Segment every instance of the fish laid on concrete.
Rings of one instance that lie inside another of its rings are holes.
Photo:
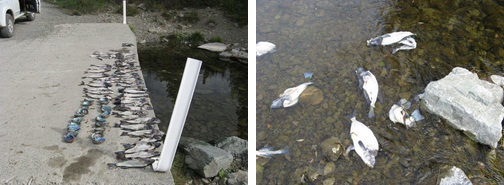
[[[256,155],[260,157],[270,158],[274,155],[288,154],[289,152],[289,148],[288,146],[284,148],[279,150],[273,150],[273,148],[271,147],[265,147],[260,149],[256,151]]]
[[[131,124],[158,124],[162,121],[161,120],[155,117],[147,117],[143,118],[140,118],[132,120],[122,120],[121,122],[122,124],[126,123]]]
[[[138,141],[140,142],[135,143],[135,145],[131,148],[125,150],[125,154],[139,153],[140,152],[145,151],[149,151],[154,149],[160,146],[160,143],[152,142],[144,142]]]
[[[117,167],[125,169],[128,168],[143,168],[153,163],[156,160],[150,159],[136,158],[138,159],[133,159],[117,163],[108,163],[109,168],[115,168]]]
[[[370,109],[368,114],[369,118],[375,117],[374,116],[374,110],[375,104],[377,100],[379,91],[379,86],[376,78],[371,72],[366,70],[363,68],[358,68],[356,71],[359,81],[359,86],[363,91],[365,97],[370,106]]]
[[[135,153],[125,153],[125,151],[119,151],[117,152],[116,153],[116,158],[120,160],[124,160],[132,158],[148,158],[158,156],[160,155],[160,152],[156,151],[143,151]]]

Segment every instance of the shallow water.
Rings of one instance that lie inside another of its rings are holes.
[[[407,130],[403,125],[392,123],[388,118],[388,112],[391,106],[402,98],[410,99],[423,90],[430,81],[437,80],[447,75],[453,67],[463,67],[477,73],[482,80],[493,74],[504,74],[504,20],[496,18],[504,16],[504,6],[493,1],[393,1],[389,0],[337,1],[325,1],[285,0],[271,1],[257,0],[257,41],[268,41],[277,44],[277,52],[257,57],[257,148],[267,145],[279,148],[289,145],[291,153],[287,156],[278,156],[270,160],[258,159],[257,184],[291,184],[300,183],[301,173],[314,177],[313,184],[334,181],[338,184],[435,184],[440,170],[443,165],[454,165],[462,169],[473,183],[504,183],[504,152],[501,146],[494,151],[471,140],[460,131],[453,129],[437,117],[421,110],[427,119],[418,123],[416,127]],[[381,148],[374,168],[367,167],[354,151],[347,160],[343,156],[335,162],[329,162],[322,156],[319,145],[324,139],[334,136],[340,139],[346,148],[351,142],[349,132],[351,122],[347,117],[354,109],[358,112],[357,119],[370,127],[377,138]],[[308,81],[302,74],[307,71],[314,72],[313,78],[314,86],[323,92],[323,102],[317,105],[302,103],[286,109],[270,109],[271,102],[286,89]],[[366,47],[366,40],[392,31],[410,31],[416,34],[417,49],[401,52],[391,55],[392,47]],[[367,119],[368,106],[359,88],[355,70],[359,67],[364,67],[372,72],[378,80],[383,101],[376,104],[375,119]]]
[[[187,56],[203,61],[198,80],[184,128],[182,136],[195,138],[205,141],[213,141],[224,137],[233,136],[237,136],[247,140],[247,68],[244,64],[226,62],[219,60],[217,54],[196,49],[190,49],[183,47],[168,46],[166,47],[149,47],[139,48],[139,57],[146,83],[156,116],[162,120],[162,124],[159,125],[161,130],[167,130],[175,102],[186,61]]]

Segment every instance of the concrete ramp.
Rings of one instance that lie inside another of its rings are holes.
[[[131,143],[132,139],[120,135],[122,131],[116,128],[111,128],[118,118],[109,117],[105,132],[106,141],[98,145],[92,144],[90,137],[94,122],[90,120],[99,114],[96,104],[91,107],[89,115],[84,117],[90,121],[81,124],[81,130],[74,143],[65,143],[62,138],[69,120],[80,107],[80,103],[83,99],[83,86],[78,86],[82,79],[85,70],[92,64],[111,64],[114,60],[98,60],[89,56],[95,51],[105,52],[111,50],[117,50],[122,48],[122,43],[135,43],[134,47],[129,48],[131,53],[137,54],[135,37],[126,24],[70,24],[56,25],[53,33],[47,37],[30,40],[15,41],[7,39],[0,39],[0,159],[0,183],[15,184],[168,184],[174,184],[172,173],[164,173],[154,172],[150,166],[144,169],[109,169],[107,163],[119,162],[115,159],[115,151],[125,150],[120,143]],[[151,110],[150,117],[154,114]]]

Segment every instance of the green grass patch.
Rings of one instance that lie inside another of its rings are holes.
[[[199,32],[195,32],[191,34],[190,34],[188,38],[188,40],[191,44],[196,45],[202,44],[205,40],[205,37],[203,33]]]
[[[190,45],[190,47],[196,47],[204,43],[206,39],[204,34],[200,32],[194,32],[190,34],[178,33],[172,34],[165,36],[160,37],[161,41],[164,38],[168,39],[170,44],[178,45],[180,43],[187,44],[185,45]]]
[[[218,36],[215,36],[211,38],[207,41],[211,43],[214,42],[218,42],[223,43],[224,42],[222,38]]]

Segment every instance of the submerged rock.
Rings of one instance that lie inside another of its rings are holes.
[[[442,171],[441,170],[442,175],[438,176],[441,178],[438,178],[438,184],[441,185],[452,185],[456,184],[457,185],[472,185],[472,183],[466,175],[462,170],[454,166],[450,167],[446,166],[441,169]]]
[[[431,113],[438,115],[447,120],[450,125],[457,129],[464,131],[470,138],[479,142],[490,146],[495,149],[501,137],[502,126],[501,123],[504,117],[504,108],[501,104],[503,97],[503,89],[498,85],[485,81],[479,79],[477,75],[463,68],[455,67],[449,75],[437,81],[429,83],[425,90],[424,97],[422,101],[422,106]]]
[[[212,177],[216,176],[221,169],[225,169],[229,168],[233,160],[233,156],[228,152],[220,148],[211,145],[202,141],[191,138],[181,137],[180,144],[183,148],[188,154],[186,157],[185,161],[188,166],[204,177]]]
[[[310,86],[306,88],[300,96],[299,99],[300,102],[312,105],[317,105],[321,103],[323,101],[324,97],[322,90],[312,86]]]
[[[322,152],[326,158],[327,157],[330,161],[336,161],[340,156],[343,152],[345,150],[341,143],[341,142],[338,138],[334,137],[331,137],[321,142],[323,143],[320,144],[320,145]]]

